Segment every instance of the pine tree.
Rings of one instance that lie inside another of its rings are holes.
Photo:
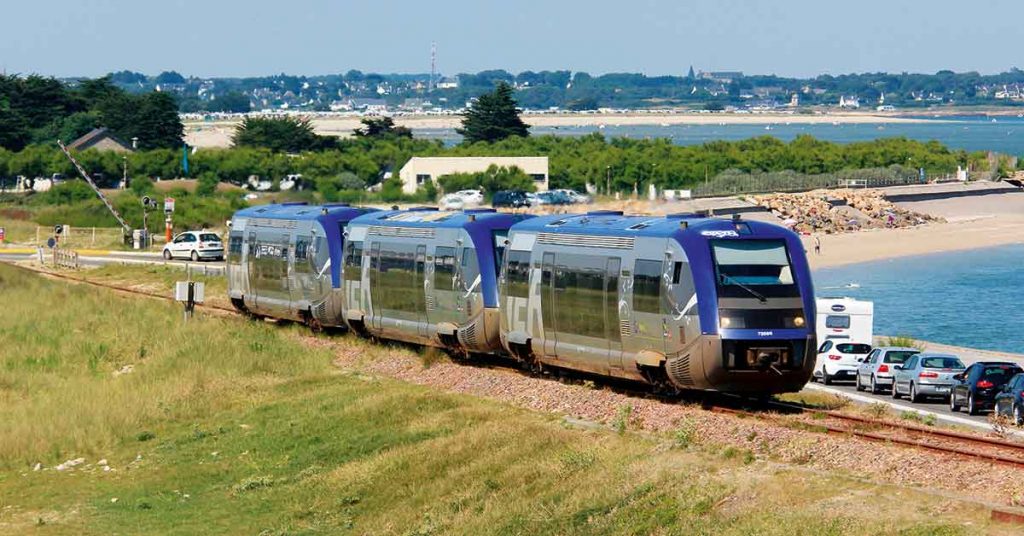
[[[512,98],[513,88],[504,82],[500,82],[492,92],[480,95],[475,103],[466,112],[462,122],[462,127],[456,131],[464,137],[464,143],[469,144],[481,141],[494,142],[513,136],[529,137],[528,126],[523,122],[516,106],[516,101]]]

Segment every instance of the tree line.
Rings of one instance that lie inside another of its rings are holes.
[[[30,144],[51,143],[58,139],[68,143],[98,127],[106,127],[123,142],[130,143],[135,138],[140,149],[180,147],[183,137],[183,126],[178,115],[178,106],[174,96],[163,92],[136,94],[130,93],[112,83],[109,77],[82,80],[73,85],[65,84],[53,78],[34,76],[0,75],[0,147],[17,152]]]
[[[692,187],[727,170],[762,172],[791,170],[803,174],[833,173],[846,169],[886,168],[895,164],[911,169],[924,168],[928,175],[952,173],[959,166],[969,165],[974,169],[985,169],[986,153],[949,149],[937,141],[921,142],[904,138],[890,138],[846,144],[831,143],[805,135],[786,143],[768,135],[741,141],[720,141],[681,147],[663,139],[607,138],[598,133],[580,137],[551,136],[511,137],[492,143],[484,142],[446,147],[439,141],[399,137],[338,139],[331,149],[290,153],[252,146],[200,150],[189,156],[190,175],[214,174],[220,181],[243,186],[251,175],[272,181],[300,173],[310,186],[339,190],[357,190],[380,183],[389,175],[396,177],[402,166],[413,156],[549,156],[551,188],[583,188],[585,184],[597,185],[600,190],[626,192],[652,184],[661,189],[680,189]],[[108,187],[120,179],[126,159],[129,176],[169,179],[183,176],[181,149],[151,149],[126,155],[92,150],[81,152],[78,158],[90,172],[102,174]],[[74,169],[53,145],[37,145],[15,152],[0,149],[0,174],[11,187],[15,176],[46,177],[56,173],[74,177]]]

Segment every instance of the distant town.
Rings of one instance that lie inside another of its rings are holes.
[[[632,110],[752,111],[795,110],[823,107],[853,110],[892,111],[906,109],[963,106],[1024,106],[1024,71],[1014,68],[999,74],[987,75],[941,71],[934,74],[884,73],[825,75],[803,79],[729,71],[702,71],[690,67],[685,74],[670,76],[649,76],[637,73],[612,73],[596,75],[568,70],[512,73],[499,69],[446,76],[440,73],[402,74],[378,74],[351,70],[345,73],[317,76],[278,75],[248,78],[203,78],[167,71],[153,76],[126,70],[109,74],[112,82],[127,91],[141,93],[155,91],[175,94],[181,113],[200,114],[296,111],[354,113],[363,115],[442,114],[460,113],[477,96],[503,80],[514,87],[517,102],[527,113],[543,113]],[[61,81],[73,86],[80,80],[70,77]]]

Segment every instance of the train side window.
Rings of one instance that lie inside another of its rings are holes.
[[[438,246],[435,250],[434,261],[434,275],[433,286],[435,290],[454,290],[455,256],[455,248]]]
[[[233,232],[229,234],[228,247],[228,254],[230,262],[237,262],[241,260],[243,237],[241,232]]]
[[[680,282],[682,269],[683,262],[675,262],[673,267],[672,284],[677,286]]]
[[[528,251],[517,251],[513,250],[508,252],[507,256],[508,260],[505,275],[506,293],[508,297],[529,298],[529,281],[530,261],[531,253]]]
[[[634,267],[633,286],[633,311],[658,314],[662,313],[661,300],[661,284],[662,262],[651,260],[637,259]]]
[[[345,280],[353,281],[357,281],[361,279],[362,271],[363,241],[350,241],[346,247],[346,254],[344,266],[344,276]]]

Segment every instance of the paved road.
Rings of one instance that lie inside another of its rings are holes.
[[[896,404],[899,409],[924,411],[935,413],[941,416],[955,416],[982,424],[987,424],[988,411],[976,416],[970,416],[964,411],[954,413],[949,410],[948,400],[940,398],[929,398],[916,404],[908,402],[905,396],[899,400],[892,399],[890,392],[886,390],[881,394],[872,394],[867,391],[857,392],[853,381],[835,383],[826,387],[818,383],[812,384],[819,388],[832,390],[849,395],[859,395],[868,399]]]
[[[202,261],[196,264],[186,260],[179,260],[165,261],[159,253],[147,254],[129,254],[117,252],[112,252],[108,254],[93,255],[81,254],[79,258],[81,264],[85,266],[100,266],[108,264],[126,264],[165,265],[177,267],[184,269],[189,265],[201,274],[204,269],[211,275],[224,273],[224,263],[220,261]],[[12,253],[0,251],[0,261],[18,261],[32,259],[36,254],[21,252]]]

